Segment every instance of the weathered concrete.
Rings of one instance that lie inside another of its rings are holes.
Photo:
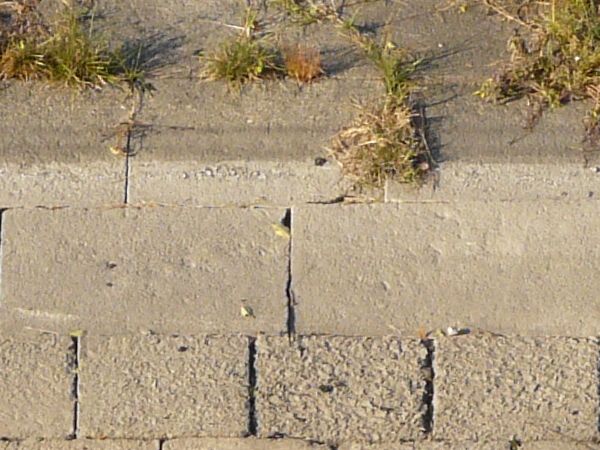
[[[426,352],[417,340],[402,340],[390,338],[299,337],[292,346],[286,338],[259,336],[257,343],[257,377],[256,406],[259,437],[265,437],[280,434],[323,442],[358,441],[380,441],[395,442],[420,436],[423,417],[422,399],[425,387],[420,368]]]
[[[600,304],[597,298],[600,281],[595,275],[600,269],[598,203],[592,199],[578,202],[468,202],[452,204],[419,204],[298,207],[293,214],[292,286],[296,302],[296,328],[299,333],[325,333],[355,335],[382,335],[399,332],[414,335],[421,326],[428,330],[453,326],[471,327],[516,334],[589,336],[600,333]]]
[[[63,89],[45,87],[40,85],[26,86],[21,83],[8,83],[0,92],[2,107],[0,111],[0,201],[0,207],[48,205],[75,205],[114,204],[123,202],[125,187],[125,158],[116,156],[110,152],[109,147],[117,142],[116,133],[119,123],[127,118],[127,110],[122,106],[125,96],[121,91],[107,89],[99,93],[93,92],[79,93]]]
[[[248,338],[241,336],[218,337],[212,336],[196,337],[148,335],[144,336],[137,335],[129,337],[86,337],[83,342],[80,370],[80,436],[102,438],[152,439],[160,438],[205,436],[238,437],[247,432],[248,414]]]
[[[566,440],[591,441],[599,437],[598,420],[600,409],[600,395],[598,391],[598,369],[600,350],[597,340],[590,339],[501,337],[497,336],[462,336],[437,340],[434,362],[434,438],[452,441],[469,440],[509,440],[514,436],[526,440]]]
[[[597,166],[585,167],[580,163],[537,164],[525,163],[468,163],[460,161],[442,163],[440,170],[422,187],[416,188],[411,186],[389,183],[386,192],[386,199],[391,202],[416,201],[470,201],[474,200],[505,201],[515,200],[520,201],[529,201],[551,199],[586,199],[600,197],[600,170]]]
[[[329,447],[323,445],[313,444],[305,441],[292,439],[260,439],[248,438],[240,439],[204,438],[202,439],[178,439],[166,441],[163,446],[163,450],[307,450],[311,449],[315,450],[319,449],[323,450],[327,450]]]
[[[289,204],[330,200],[342,194],[347,188],[341,180],[341,173],[336,164],[315,165],[315,159],[328,155],[324,147],[343,124],[350,123],[355,113],[350,102],[351,93],[360,93],[361,97],[372,96],[380,90],[380,82],[371,80],[345,78],[324,80],[314,85],[301,88],[290,82],[273,84],[268,87],[253,86],[240,95],[229,92],[221,84],[169,80],[157,82],[158,91],[147,103],[141,119],[153,125],[134,142],[140,149],[131,161],[130,196],[131,201],[153,201],[198,205],[257,204]]]
[[[337,450],[414,450],[414,446],[412,443],[398,444],[377,444],[355,443],[347,443],[340,446]]]
[[[21,439],[28,437],[45,438],[67,438],[73,431],[74,400],[72,396],[72,388],[73,384],[71,340],[67,337],[61,337],[45,334],[24,333],[17,336],[3,335],[0,342],[0,438]]]
[[[285,292],[288,275],[288,239],[276,234],[273,228],[284,216],[284,210],[148,208],[120,208],[116,209],[86,210],[33,211],[9,210],[3,214],[2,301],[3,311],[17,323],[65,333],[75,329],[83,329],[95,333],[116,334],[142,330],[170,333],[232,332],[281,331],[286,330],[287,302]],[[241,315],[242,304],[254,311],[254,317]]]
[[[28,440],[17,442],[7,443],[5,447],[0,446],[2,450],[159,450],[159,441],[153,441],[112,440],[99,440],[77,439],[66,441],[57,441],[47,440],[42,441],[32,440]]]

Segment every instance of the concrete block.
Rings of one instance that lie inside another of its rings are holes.
[[[424,381],[420,371],[426,351],[417,340],[390,338],[300,337],[291,346],[287,338],[261,337],[257,340],[257,374],[258,384],[256,406],[260,437],[266,437],[279,434],[330,443],[345,441],[370,442],[395,442],[420,437],[423,417],[422,399],[424,392]]]
[[[418,201],[429,202],[462,201],[524,201],[549,200],[581,200],[600,196],[600,172],[595,165],[586,168],[581,162],[525,163],[500,162],[496,163],[471,163],[460,160],[441,163],[439,172],[429,178],[429,182],[422,187],[418,187],[389,183],[386,192],[386,199],[391,202]]]
[[[429,203],[339,206],[321,205],[298,207],[293,212],[292,286],[296,302],[296,329],[300,334],[321,333],[353,335],[383,335],[393,333],[416,335],[419,328],[432,329],[461,326],[511,334],[591,336],[600,333],[600,279],[596,275],[600,270],[600,219],[597,200],[580,201],[496,202],[465,202],[446,204]]]
[[[206,438],[192,439],[176,439],[164,442],[163,450],[312,450],[327,450],[329,447],[300,440],[290,439],[256,439],[252,438],[234,439],[212,438]]]
[[[67,441],[51,440],[46,440],[42,441],[36,440],[27,440],[16,442],[8,443],[5,448],[1,447],[4,450],[159,450],[159,441],[153,441],[114,440],[100,440],[76,439]]]
[[[128,111],[123,107],[125,96],[122,92],[108,88],[100,92],[79,93],[65,89],[50,89],[42,85],[25,86],[21,83],[8,83],[2,91],[2,107],[0,111],[0,135],[2,139],[0,146],[0,208],[43,205],[48,206],[70,205],[85,206],[123,203],[125,191],[125,158],[116,156],[110,152],[109,147],[117,143],[116,135],[117,127],[127,116]]]
[[[434,438],[452,441],[469,440],[477,441],[494,440],[510,440],[514,436],[523,440],[562,440],[591,441],[599,437],[598,424],[600,397],[598,390],[598,367],[600,351],[597,341],[591,339],[503,337],[482,336],[478,337],[462,336],[437,340],[434,361]]]
[[[285,210],[146,208],[118,208],[114,209],[42,211],[9,210],[3,214],[2,305],[14,322],[64,333],[77,329],[104,334],[124,334],[141,330],[169,333],[278,332],[286,329],[287,301],[285,292],[288,276],[288,239],[277,235],[272,227],[284,217]],[[253,310],[254,317],[241,315],[242,303]]]
[[[3,335],[0,340],[0,438],[23,439],[28,437],[45,438],[66,438],[73,432],[74,400],[72,396],[73,381],[71,340],[67,337],[62,337],[46,334],[23,333],[19,335]]]
[[[378,92],[379,82],[360,79],[328,79],[301,89],[293,83],[275,84],[268,89],[250,86],[242,95],[235,95],[219,84],[168,80],[157,83],[158,91],[148,102],[143,115],[144,122],[164,124],[162,128],[142,134],[135,143],[141,150],[131,159],[130,198],[132,202],[156,201],[166,203],[199,205],[258,204],[288,205],[307,202],[328,201],[342,195],[347,187],[336,164],[322,160],[323,166],[315,164],[328,153],[324,149],[341,126],[350,122],[356,113],[350,102],[350,92],[365,97]]]
[[[86,337],[83,342],[80,373],[80,436],[93,438],[156,439],[160,438],[206,436],[238,437],[246,433],[248,422],[248,339],[242,336],[220,337],[210,336],[196,337],[148,335],[125,337]]]

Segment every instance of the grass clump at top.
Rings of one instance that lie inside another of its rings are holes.
[[[285,12],[293,22],[304,26],[316,23],[330,23],[347,39],[363,52],[378,70],[385,86],[385,96],[374,105],[355,104],[359,110],[357,117],[351,125],[341,130],[334,138],[328,151],[341,166],[344,175],[360,188],[383,187],[388,180],[406,183],[417,183],[423,180],[432,167],[433,161],[422,130],[416,125],[419,121],[411,98],[415,85],[412,78],[419,63],[404,50],[386,38],[380,41],[362,31],[356,22],[356,16],[346,17],[333,3],[311,0],[271,0],[271,4]],[[354,5],[373,2],[377,0],[364,0]]]
[[[278,54],[274,48],[268,43],[268,36],[257,33],[258,23],[258,12],[255,8],[247,7],[245,13],[242,27],[235,27],[240,29],[240,34],[231,40],[223,42],[217,51],[199,57],[204,66],[200,77],[210,80],[225,80],[231,85],[238,88],[245,83],[278,74],[283,69],[277,64]]]
[[[532,115],[529,126],[533,126],[544,110],[558,107],[571,101],[589,98],[595,102],[588,118],[590,127],[597,127],[600,112],[600,0],[546,0],[506,1],[486,0],[487,4],[504,17],[522,25],[524,35],[517,31],[509,41],[510,59],[500,72],[484,82],[476,94],[487,100],[503,102],[525,97],[529,99],[536,113]]]
[[[297,43],[285,45],[283,52],[285,72],[290,77],[301,83],[309,83],[314,81],[324,74],[322,66],[321,55],[318,47],[306,44]]]
[[[86,19],[86,12],[66,3],[53,25],[44,25],[35,10],[35,5],[29,1],[13,11],[12,26],[10,30],[4,32],[2,44],[0,48],[0,79],[18,79],[26,81],[36,79],[59,83],[80,88],[99,87],[124,81],[132,88],[141,86],[140,81],[143,77],[139,68],[129,65],[126,56],[119,50],[111,51],[107,43],[94,32],[93,17]]]

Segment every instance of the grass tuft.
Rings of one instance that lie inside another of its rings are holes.
[[[127,82],[132,89],[147,89],[150,85],[144,81],[144,74],[139,65],[139,53],[136,63],[121,50],[111,51],[107,43],[93,30],[93,15],[86,21],[87,12],[67,3],[55,22],[50,27],[42,23],[35,9],[38,1],[28,0],[23,3],[7,2],[16,4],[10,16],[12,26],[0,33],[0,79],[17,79],[26,81],[36,79],[59,83],[78,88],[99,88],[108,84]]]
[[[294,44],[285,46],[283,51],[285,70],[287,75],[302,83],[309,83],[315,80],[324,74],[322,64],[320,51],[318,47],[305,44]]]
[[[388,98],[375,108],[358,105],[359,113],[353,124],[339,132],[329,150],[331,154],[340,164],[346,177],[354,182],[358,188],[370,187],[383,188],[387,179],[405,183],[418,183],[429,172],[430,162],[426,146],[418,135],[413,125],[414,114],[407,104],[392,97]]]
[[[353,124],[343,129],[334,137],[329,151],[333,158],[341,165],[343,172],[358,188],[383,187],[388,179],[405,183],[419,183],[432,168],[433,162],[422,132],[415,124],[417,115],[413,110],[410,98],[415,88],[412,78],[420,62],[411,57],[407,52],[386,38],[380,41],[363,32],[356,22],[356,17],[345,17],[335,4],[312,0],[271,0],[271,4],[279,8],[295,23],[303,25],[318,23],[330,23],[346,38],[362,51],[379,71],[386,88],[386,95],[374,106],[357,105],[359,112]],[[377,0],[361,0],[354,5],[368,3]]]
[[[573,100],[590,99],[594,100],[594,105],[590,113],[591,122],[597,122],[600,115],[600,106],[596,93],[600,87],[600,0],[556,0],[544,1],[532,0],[520,1],[518,6],[514,0],[485,0],[489,6],[505,18],[521,25],[523,32],[515,32],[509,42],[510,59],[500,72],[484,82],[476,94],[487,101],[504,102],[524,97],[528,98],[534,107],[535,113],[531,115],[529,126],[533,126],[544,110],[556,108]]]
[[[258,40],[243,35],[231,41],[222,43],[218,51],[212,54],[200,57],[205,65],[202,73],[202,77],[209,80],[224,80],[237,87],[247,82],[257,80],[279,71],[277,64],[277,53]]]
[[[279,74],[283,70],[277,63],[279,56],[277,51],[267,43],[267,35],[260,35],[257,31],[260,27],[258,19],[258,12],[255,8],[249,7],[245,11],[242,26],[236,28],[241,30],[240,34],[231,40],[223,42],[216,52],[206,55],[201,55],[200,59],[203,64],[201,78],[209,80],[226,80],[232,87],[240,88],[244,83]]]

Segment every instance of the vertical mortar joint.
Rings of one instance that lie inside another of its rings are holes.
[[[422,427],[425,434],[429,435],[433,432],[434,418],[434,386],[435,372],[434,368],[435,348],[435,341],[432,339],[422,339],[421,343],[427,351],[425,358],[421,362],[422,375],[425,383],[422,399],[424,409],[422,419]]]
[[[288,229],[290,234],[288,252],[288,277],[286,286],[287,310],[287,333],[290,340],[293,340],[296,331],[295,328],[296,317],[295,310],[295,296],[293,290],[292,267],[293,236],[292,232],[293,218],[292,209],[289,207],[280,223]]]
[[[69,356],[69,368],[73,374],[73,377],[71,389],[71,395],[74,403],[73,418],[73,430],[68,439],[77,439],[79,436],[79,424],[80,406],[79,402],[80,394],[80,377],[79,372],[80,362],[80,349],[81,347],[80,336],[71,336],[71,340],[72,342],[70,347],[71,353]]]
[[[251,436],[257,436],[258,430],[258,422],[256,410],[256,394],[257,384],[256,361],[257,354],[256,343],[256,338],[249,338],[249,345],[248,368],[248,434]]]

